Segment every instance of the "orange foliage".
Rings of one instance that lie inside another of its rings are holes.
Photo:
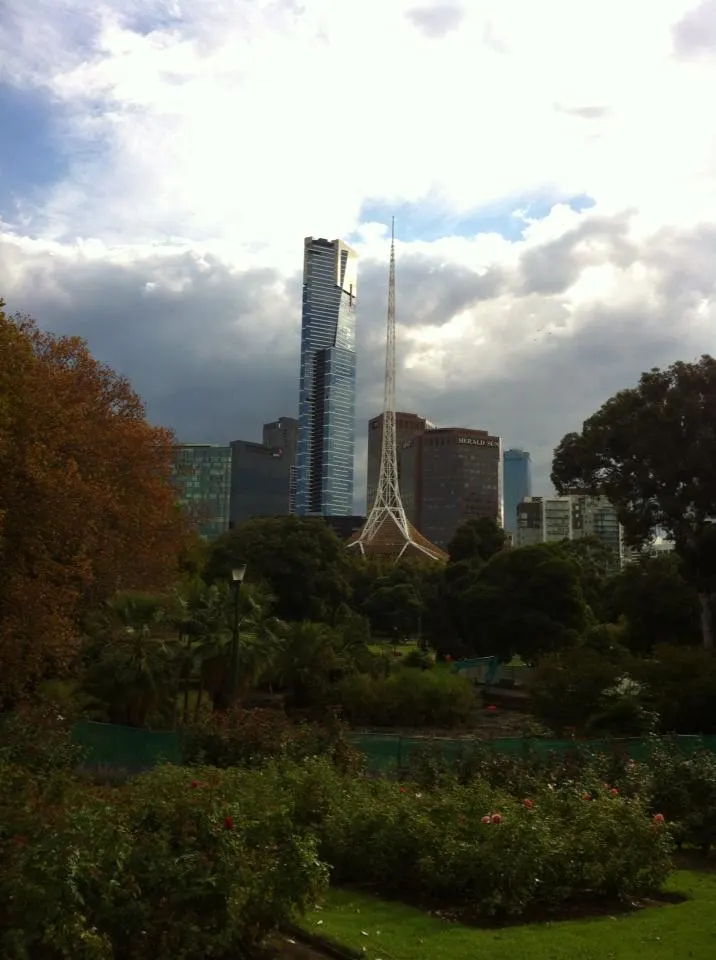
[[[93,358],[83,340],[44,333],[30,319],[5,317],[0,300],[0,695],[14,697],[46,675],[61,672],[70,664],[79,647],[78,619],[120,589],[152,589],[165,587],[174,577],[186,530],[171,483],[173,433],[147,424],[143,404],[126,379]]]

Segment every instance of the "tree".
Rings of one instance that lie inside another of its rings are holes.
[[[516,654],[529,661],[546,652],[561,649],[574,643],[589,624],[590,612],[583,597],[575,564],[553,550],[550,545],[541,544],[513,549],[496,554],[482,569],[473,585],[466,590],[462,603],[462,623],[472,623],[474,653],[496,655],[506,661]]]
[[[207,691],[216,709],[226,709],[229,705],[230,690],[228,684],[233,629],[234,595],[226,582],[207,586],[201,580],[183,584],[178,593],[182,611],[179,623],[183,651],[184,705],[183,714],[185,722],[189,719],[189,693],[192,681],[196,681],[197,693],[193,718],[198,719]],[[271,613],[272,599],[259,584],[243,584],[239,597],[239,620],[238,675],[240,692],[245,692],[259,683],[273,665],[283,646],[281,635],[282,624]]]
[[[148,424],[141,401],[125,379],[93,358],[83,340],[41,332],[30,318],[8,318],[0,306],[0,661],[0,697],[9,704],[42,679],[68,671],[80,647],[79,621],[88,611],[98,608],[118,591],[164,589],[175,576],[178,556],[186,531],[171,482],[173,437],[171,432]]]
[[[716,589],[716,471],[716,360],[706,354],[696,363],[677,362],[664,370],[654,369],[642,375],[637,387],[618,392],[583,424],[582,432],[565,435],[555,452],[551,479],[560,494],[573,490],[607,497],[616,508],[628,543],[637,547],[648,542],[660,529],[674,542],[675,552],[683,559],[682,576],[695,587],[699,598],[702,642],[705,648],[713,648],[711,597]]]
[[[627,565],[610,583],[608,605],[610,615],[613,619],[622,616],[627,622],[626,643],[635,654],[650,654],[655,646],[663,644],[677,645],[699,643],[699,606],[697,592],[686,583],[680,572],[681,561],[675,554],[664,556],[645,556]]]
[[[148,721],[160,720],[164,726],[172,722],[175,710],[178,675],[181,665],[171,609],[171,599],[162,595],[128,592],[119,594],[107,604],[105,615],[97,618],[95,625],[97,643],[94,650],[89,651],[90,661],[84,679],[83,688],[108,722],[130,726],[145,726]]]
[[[448,546],[449,557],[450,563],[469,562],[476,561],[484,563],[491,559],[491,557],[503,550],[507,544],[507,535],[494,519],[483,517],[469,519],[461,524],[457,529]]]
[[[434,575],[443,566],[430,561],[409,559],[396,563],[385,564],[364,562],[364,570],[358,569],[355,584],[354,603],[359,603],[359,609],[368,616],[374,632],[396,638],[422,634],[423,618],[435,594]]]
[[[205,575],[208,582],[230,578],[231,569],[240,563],[247,563],[247,581],[265,581],[276,599],[276,614],[280,619],[293,621],[308,620],[319,622],[332,622],[337,608],[350,599],[349,562],[345,546],[321,518],[302,518],[287,516],[250,519],[216,540],[211,547]]]
[[[614,566],[614,553],[594,535],[571,540],[565,540],[552,544],[552,548],[576,564],[581,587],[585,600],[599,620],[606,619],[606,596],[611,573]]]

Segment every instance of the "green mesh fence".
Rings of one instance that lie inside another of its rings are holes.
[[[182,752],[180,735],[172,731],[154,731],[137,728],[87,722],[78,724],[73,729],[73,739],[84,751],[86,764],[93,766],[105,766],[137,771],[151,768],[159,763],[166,762],[178,764],[182,763]]]
[[[368,770],[375,773],[384,772],[404,767],[414,751],[427,748],[438,751],[447,762],[453,762],[476,747],[515,756],[534,753],[543,758],[555,753],[561,755],[573,750],[583,750],[595,753],[622,753],[637,761],[647,759],[651,750],[650,741],[642,739],[565,740],[510,738],[477,741],[468,739],[460,740],[408,737],[365,734],[350,736],[350,743],[366,755]],[[689,754],[704,748],[716,753],[716,736],[680,736],[672,739],[684,753]]]
[[[439,751],[447,762],[453,762],[476,747],[485,748],[514,756],[535,753],[544,758],[553,753],[562,754],[575,749],[606,753],[621,752],[636,760],[647,760],[650,750],[649,740],[640,739],[609,739],[582,741],[547,739],[506,738],[491,740],[421,738],[382,734],[358,734],[349,736],[350,743],[367,756],[367,769],[378,774],[405,767],[414,751],[427,747]],[[88,722],[75,725],[73,732],[74,741],[85,749],[85,763],[94,766],[105,766],[136,771],[148,769],[162,762],[182,764],[182,735],[173,731],[157,731]],[[688,755],[704,748],[716,753],[716,736],[681,736],[672,739]]]

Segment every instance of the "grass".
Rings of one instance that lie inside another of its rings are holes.
[[[382,900],[361,893],[337,890],[330,892],[321,908],[308,914],[303,924],[306,930],[358,951],[368,960],[473,960],[484,957],[490,960],[673,960],[712,960],[716,954],[716,872],[678,871],[670,879],[666,890],[689,897],[686,902],[657,906],[619,916],[489,929],[478,929],[442,921],[402,904]]]

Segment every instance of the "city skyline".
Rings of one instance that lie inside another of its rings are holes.
[[[145,400],[151,421],[173,427],[179,440],[219,442],[253,436],[262,418],[295,411],[301,318],[301,240],[306,235],[344,238],[360,256],[360,296],[357,306],[355,509],[365,498],[366,421],[381,411],[385,269],[392,213],[400,225],[399,408],[426,411],[436,423],[486,428],[532,453],[533,489],[547,492],[553,447],[615,392],[636,382],[642,371],[715,350],[716,163],[712,131],[698,107],[716,79],[714,0],[668,0],[649,9],[608,0],[572,4],[548,0],[536,7],[517,0],[486,0],[482,4],[366,0],[350,23],[324,0],[260,4],[150,0],[140,6],[115,0],[22,3],[5,0],[0,31],[0,121],[13,146],[0,157],[0,293],[11,311],[28,312],[46,329],[85,337],[95,355],[127,377]],[[475,167],[475,130],[484,146]],[[401,100],[397,121],[391,88]]]

